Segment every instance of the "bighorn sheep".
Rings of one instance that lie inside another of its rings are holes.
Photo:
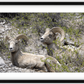
[[[62,29],[58,27],[54,27],[51,29],[47,28],[45,33],[44,34],[40,39],[42,43],[47,45],[48,49],[48,55],[53,56],[53,50],[56,50],[56,48],[59,48],[58,43],[57,45],[52,41],[56,41],[57,38],[56,38],[58,35],[59,32],[61,35],[60,41],[62,44],[63,45],[67,44],[65,45],[72,45],[77,46],[79,45],[75,45],[74,42],[64,40],[64,39],[66,36],[66,35],[63,29]],[[66,46],[60,46],[60,48],[64,48],[62,47],[69,48]]]
[[[17,36],[16,37],[11,39],[10,39],[7,35],[5,41],[9,40],[8,41],[9,45],[9,50],[11,53],[11,58],[12,64],[18,67],[26,68],[30,68],[30,69],[34,68],[46,70],[47,68],[47,71],[51,72],[55,72],[57,70],[53,69],[52,68],[51,64],[50,66],[49,63],[54,64],[55,64],[57,65],[53,68],[58,68],[56,67],[61,66],[59,62],[54,58],[47,55],[46,56],[42,55],[37,55],[29,53],[25,53],[21,51],[20,50],[19,43],[19,39],[23,39],[22,38],[26,40],[28,40],[26,36],[21,34]],[[42,61],[42,60],[46,60],[47,61]]]

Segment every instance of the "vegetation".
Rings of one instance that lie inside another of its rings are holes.
[[[84,14],[82,13],[2,13],[1,15],[0,13],[1,17],[1,21],[4,20],[6,21],[6,24],[9,23],[17,29],[15,30],[19,33],[17,34],[22,34],[27,35],[28,38],[28,39],[32,39],[32,38],[28,36],[29,32],[27,31],[31,31],[32,34],[36,34],[40,39],[41,33],[43,34],[46,28],[51,28],[56,26],[57,28],[57,26],[62,28],[62,30],[63,28],[65,32],[69,34],[70,37],[68,37],[76,43],[74,44],[78,44],[80,45],[83,43],[81,42],[80,44],[80,39],[81,39],[80,35],[81,35],[83,30],[82,28],[84,24],[83,25]],[[84,62],[84,61],[82,61],[79,58],[73,59],[72,58],[75,53],[76,55],[78,51],[71,52],[71,50],[68,50],[68,52],[72,53],[70,54],[62,53],[62,59],[57,52],[54,51],[52,51],[56,53],[56,59],[62,64],[62,68],[61,72],[83,72],[84,70],[84,68],[82,71],[81,68],[83,68]],[[0,49],[3,54],[5,51],[8,57],[9,58],[10,58],[10,54],[8,52],[8,46],[7,43],[4,47],[4,49],[2,45],[1,44]],[[52,68],[56,66],[57,65],[52,65],[51,64]],[[77,62],[81,62],[80,61],[82,62],[81,63],[77,63]],[[24,46],[25,44],[23,40]],[[55,44],[61,43],[59,42]],[[32,49],[29,50],[32,51]],[[80,55],[77,56],[80,57]],[[40,47],[35,47],[38,48]],[[74,70],[71,70],[72,69]]]

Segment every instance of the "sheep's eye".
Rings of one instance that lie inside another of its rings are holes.
[[[8,46],[10,44],[9,40],[8,42]]]
[[[17,42],[14,44],[18,44],[18,42]]]
[[[50,39],[52,36],[50,33],[49,35]]]
[[[8,46],[10,44],[8,41]]]

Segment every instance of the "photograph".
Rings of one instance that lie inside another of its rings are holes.
[[[23,5],[19,4],[16,5],[12,3],[12,5],[0,5],[1,9],[0,10],[0,82],[3,83],[9,83],[7,82],[16,83],[25,83],[29,82],[36,83],[40,83],[43,79],[42,83],[53,83],[51,82],[57,83],[55,82],[63,83],[67,82],[71,83],[75,82],[76,83],[80,83],[79,80],[83,80],[80,82],[84,82],[84,33],[84,10],[83,12],[84,6],[82,5],[55,5],[50,5],[53,4],[47,5],[41,5],[38,3],[40,5]]]
[[[25,72],[32,73],[36,72],[40,73],[45,72],[45,73],[50,72],[84,72],[84,49],[84,42],[83,44],[84,38],[83,40],[84,36],[84,13],[0,13],[0,70],[1,74],[3,71],[4,73],[11,72],[20,72],[18,73]]]

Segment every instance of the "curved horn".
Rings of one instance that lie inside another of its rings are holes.
[[[50,31],[50,28],[46,28],[46,31]]]
[[[24,40],[28,40],[28,39],[25,35],[21,34],[20,33],[17,37],[16,35],[16,40],[22,39],[23,37]]]
[[[61,41],[65,38],[65,34],[64,30],[59,27],[54,27],[50,30],[54,33],[59,32],[61,35],[60,41]]]

